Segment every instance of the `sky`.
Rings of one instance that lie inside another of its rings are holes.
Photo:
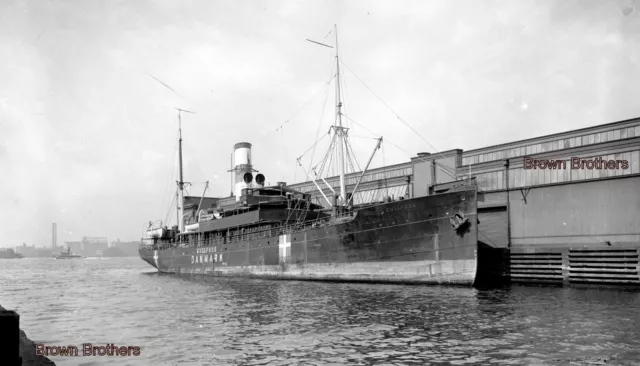
[[[230,156],[235,142],[252,142],[253,165],[271,181],[301,182],[307,179],[295,160],[301,156],[305,165],[318,163],[328,139],[318,144],[312,161],[310,149],[334,121],[334,87],[331,82],[336,50],[307,42],[306,38],[334,46],[337,26],[344,100],[353,149],[360,163],[366,162],[376,142],[373,137],[384,136],[383,148],[374,158],[372,167],[405,162],[417,153],[461,149],[466,150],[627,119],[640,117],[640,67],[640,19],[638,3],[632,0],[412,1],[211,1],[109,1],[1,0],[0,5],[0,181],[3,199],[0,208],[0,246],[51,245],[51,222],[58,223],[58,244],[88,236],[105,236],[110,240],[139,240],[144,222],[176,217],[169,209],[177,181],[177,107],[197,112],[182,117],[184,175],[191,195],[200,196],[209,180],[208,196],[228,196],[230,189]]]

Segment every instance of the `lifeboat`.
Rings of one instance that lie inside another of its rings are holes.
[[[185,225],[185,232],[197,232],[199,228],[199,223],[193,223],[195,224]]]
[[[146,238],[151,239],[159,239],[163,237],[164,237],[165,231],[165,229],[163,228],[158,228],[156,229],[151,229],[146,231]]]

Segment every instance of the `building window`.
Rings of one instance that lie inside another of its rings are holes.
[[[640,173],[640,151],[635,151],[630,154],[630,162],[631,174],[635,174]]]
[[[594,170],[592,169],[585,169],[585,179],[593,179],[594,177]],[[597,176],[598,172],[597,174],[596,172],[596,178]]]
[[[560,169],[556,170],[555,178],[555,182],[552,183],[560,183],[564,182],[564,174],[566,169]]]
[[[513,181],[510,181],[510,186],[513,187],[521,187],[522,185],[522,178],[521,176],[523,168],[519,168],[517,169],[513,169]]]

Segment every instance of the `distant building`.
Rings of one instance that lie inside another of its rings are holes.
[[[15,252],[21,254],[25,257],[36,257],[38,256],[38,252],[35,246],[27,246],[24,242],[22,246],[16,246],[15,248]]]
[[[102,251],[108,248],[108,243],[106,237],[88,237],[84,236],[81,240],[83,255],[90,257],[97,256],[101,255]]]
[[[108,248],[108,242],[106,237],[90,237],[84,236],[81,241],[69,241],[65,242],[64,251],[69,247],[73,253],[89,257],[101,256],[103,251]]]
[[[110,247],[116,249],[112,253],[121,253],[125,256],[138,256],[138,250],[140,243],[139,241],[134,241],[128,242],[120,241],[120,239],[115,240],[117,241],[112,241]]]

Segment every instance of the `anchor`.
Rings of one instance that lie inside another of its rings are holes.
[[[457,232],[461,232],[466,230],[470,223],[469,219],[461,212],[455,214],[451,219],[450,217],[450,222],[452,226]]]

